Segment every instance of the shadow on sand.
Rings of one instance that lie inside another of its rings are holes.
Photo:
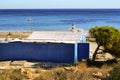
[[[87,63],[87,64],[90,68],[91,66],[100,67],[106,64],[109,65],[111,65],[117,63],[117,60],[115,59],[109,59],[111,60],[103,61],[95,61],[93,62],[92,60],[88,60]]]

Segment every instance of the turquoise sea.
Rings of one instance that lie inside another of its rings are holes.
[[[120,9],[4,9],[6,10],[2,9],[0,11],[0,30],[33,30],[68,30],[74,22],[78,28],[81,28],[85,30],[88,30],[92,27],[97,26],[102,26],[106,25],[113,26],[119,29],[120,29]],[[29,19],[32,19],[31,23],[27,20]]]

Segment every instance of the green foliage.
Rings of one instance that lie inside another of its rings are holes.
[[[110,72],[109,75],[110,73],[109,80],[120,80],[120,63],[118,64],[114,67],[113,68]]]
[[[90,31],[95,39],[96,39],[97,44],[105,47],[106,48],[111,48],[112,47],[111,42],[113,42],[114,38],[115,38],[116,34],[118,31],[119,30],[115,28],[110,26],[103,26],[99,27],[97,26],[95,27],[90,29]]]
[[[120,51],[120,31],[117,29],[111,26],[97,26],[95,27],[90,29],[90,32],[94,38],[95,38],[97,43],[99,47],[102,46],[104,47],[104,51],[108,52],[117,57],[120,57],[120,53],[119,55]],[[99,51],[99,48],[98,49]]]
[[[107,50],[110,50],[111,52],[111,54],[117,57],[120,57],[120,31],[118,32],[117,33],[113,41],[112,46],[112,47]]]

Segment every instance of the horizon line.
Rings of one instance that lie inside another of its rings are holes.
[[[8,10],[6,9],[120,9],[120,8],[0,8],[0,10],[4,9]]]

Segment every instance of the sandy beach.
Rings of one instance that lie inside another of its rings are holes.
[[[7,31],[0,31],[0,41],[7,41],[17,38],[24,40],[25,39],[31,34],[31,31],[9,31],[5,30]]]

